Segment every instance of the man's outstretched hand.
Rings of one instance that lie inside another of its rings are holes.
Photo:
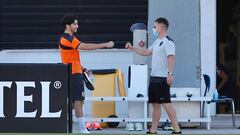
[[[125,45],[125,48],[128,49],[132,50],[133,47],[131,43],[127,42]]]
[[[114,42],[112,41],[110,41],[106,43],[106,48],[113,48],[114,44]]]

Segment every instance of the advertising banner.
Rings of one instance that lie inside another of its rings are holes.
[[[68,89],[69,85],[68,76],[68,65],[58,64],[0,64],[0,132],[44,132],[53,133],[68,132],[68,119],[67,115],[68,109]]]

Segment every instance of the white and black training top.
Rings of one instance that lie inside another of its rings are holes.
[[[166,37],[156,39],[154,42],[148,49],[149,50],[152,52],[152,60],[151,64],[152,64],[151,76],[160,77],[167,77],[168,71],[168,65],[167,56],[172,55],[176,56],[175,55],[175,45],[172,39],[167,36],[164,36]]]

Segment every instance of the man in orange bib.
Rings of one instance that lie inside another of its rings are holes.
[[[83,79],[83,75],[82,75],[85,70],[87,71],[88,70],[81,65],[80,54],[80,50],[93,50],[103,48],[111,48],[114,46],[114,42],[112,41],[105,43],[96,44],[94,43],[84,43],[77,39],[74,35],[77,31],[79,26],[78,25],[78,17],[72,14],[67,14],[62,18],[61,22],[63,26],[65,29],[64,33],[61,36],[59,42],[59,46],[62,62],[64,64],[72,64],[72,79],[71,77],[72,85],[71,89],[72,91],[72,98],[76,114],[79,124],[80,129],[80,133],[91,133],[86,129],[85,125],[85,121],[83,116],[83,112],[82,108],[84,103],[85,96],[84,91]]]

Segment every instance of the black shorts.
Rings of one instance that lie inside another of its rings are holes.
[[[72,100],[73,102],[77,100],[80,101],[86,100],[85,99],[84,85],[83,82],[83,75],[79,73],[75,74],[73,74],[72,77],[71,82],[72,80],[71,84],[72,88],[71,86],[71,92]]]
[[[151,75],[150,80],[148,92],[149,99],[149,103],[171,103],[170,94],[170,87],[167,83],[167,79],[164,77],[152,77]]]

